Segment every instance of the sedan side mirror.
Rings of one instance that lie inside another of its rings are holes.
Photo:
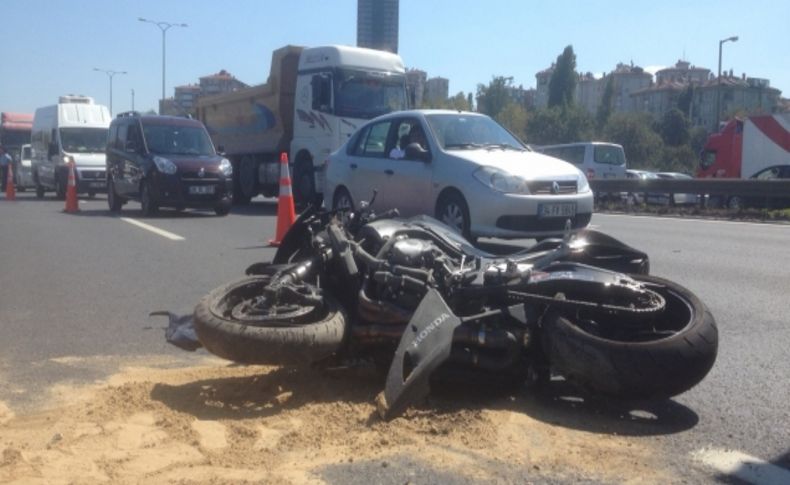
[[[224,156],[225,154],[225,149],[224,145],[219,145],[216,147],[216,151],[218,155]]]
[[[427,163],[431,161],[431,154],[418,143],[414,142],[407,145],[405,151],[405,158],[412,160],[420,160]]]

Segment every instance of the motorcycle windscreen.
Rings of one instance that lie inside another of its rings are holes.
[[[461,319],[452,312],[438,291],[431,288],[422,299],[404,332],[388,373],[385,389],[377,398],[378,412],[385,421],[391,419],[402,413],[408,405],[426,396],[430,392],[429,379],[434,370],[450,357],[454,331],[461,323]]]

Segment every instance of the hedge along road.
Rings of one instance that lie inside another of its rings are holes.
[[[62,215],[62,202],[37,201],[24,194],[16,204],[0,204],[0,310],[0,399],[7,408],[4,428],[0,428],[1,473],[21,479],[57,473],[41,463],[59,464],[99,479],[173,478],[258,480],[261,466],[269,466],[269,480],[301,483],[315,477],[338,483],[422,480],[455,483],[496,479],[506,482],[592,479],[616,484],[640,474],[649,481],[671,481],[685,475],[692,482],[703,482],[722,472],[699,461],[700,450],[729,448],[772,462],[787,451],[787,360],[783,358],[789,335],[779,320],[786,310],[779,297],[790,275],[774,261],[787,260],[786,229],[630,217],[595,215],[593,224],[651,254],[654,273],[677,281],[698,293],[716,315],[722,335],[719,360],[706,382],[674,401],[648,404],[638,411],[605,402],[586,402],[550,394],[542,399],[498,394],[497,389],[440,390],[430,404],[387,426],[371,420],[371,399],[382,383],[362,370],[318,376],[268,368],[239,368],[174,349],[164,343],[161,320],[148,318],[148,311],[167,309],[186,314],[208,290],[241,275],[246,265],[272,257],[273,249],[264,247],[275,231],[274,204],[266,200],[224,218],[190,212],[140,220],[132,202],[122,215],[184,238],[177,242],[124,222],[107,212],[105,200],[82,201],[80,215]],[[90,453],[88,443],[120,446],[125,458]],[[30,417],[31,410],[55,406],[46,427]],[[111,387],[96,391],[84,386],[111,377]],[[71,408],[64,403],[89,397],[88,405]],[[66,451],[81,460],[63,462]]]

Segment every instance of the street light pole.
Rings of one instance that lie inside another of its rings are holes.
[[[109,81],[109,93],[110,97],[109,108],[110,114],[112,117],[113,109],[113,77],[117,74],[127,74],[127,71],[118,71],[95,68],[92,70],[99,72],[103,72],[108,75]]]
[[[716,123],[714,129],[717,133],[719,131],[719,127],[721,111],[721,76],[722,54],[722,45],[729,41],[733,42],[737,42],[739,38],[738,36],[732,36],[725,39],[719,41],[718,64],[717,90],[716,93],[717,100],[716,105]]]
[[[135,93],[134,89],[131,89],[131,111],[134,111],[134,101]]]
[[[187,23],[173,23],[161,21],[151,20],[143,18],[138,18],[139,21],[156,25],[161,30],[162,36],[162,93],[161,98],[163,102],[165,98],[166,61],[166,31],[173,27],[188,27]],[[160,115],[161,113],[161,105],[160,107]]]

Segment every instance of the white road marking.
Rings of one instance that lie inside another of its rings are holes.
[[[738,477],[743,480],[756,485],[785,485],[790,483],[790,470],[777,466],[760,459],[735,450],[713,449],[709,448],[700,450],[692,454],[694,459],[711,467],[726,475]]]
[[[732,221],[714,219],[694,218],[689,218],[666,216],[656,216],[629,214],[615,214],[595,213],[594,216],[609,217],[622,217],[645,218],[668,221],[690,222],[697,223],[711,223],[737,225],[741,225],[765,227],[773,227],[786,229],[790,228],[790,224],[785,224],[775,221],[762,223],[760,222],[754,222]]]
[[[176,234],[166,231],[131,218],[122,217],[119,219],[126,222],[161,236],[174,241],[181,241],[185,240],[185,238]]]

